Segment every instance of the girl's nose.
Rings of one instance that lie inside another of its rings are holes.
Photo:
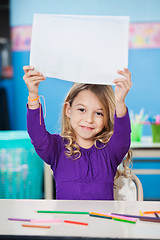
[[[86,121],[89,123],[92,123],[93,121],[93,115],[89,113],[88,113],[86,117]]]

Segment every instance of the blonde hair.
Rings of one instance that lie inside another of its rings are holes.
[[[96,142],[97,144],[97,141],[104,143],[104,147],[107,144],[111,137],[113,133],[114,122],[115,104],[115,97],[114,92],[111,86],[107,85],[84,84],[82,84],[84,83],[74,83],[67,95],[63,106],[62,119],[61,131],[61,135],[65,140],[66,151],[65,153],[68,157],[72,156],[76,159],[78,159],[81,155],[80,148],[78,144],[76,144],[75,134],[73,129],[70,123],[70,119],[66,116],[66,104],[69,103],[71,107],[75,98],[78,94],[80,92],[84,90],[89,90],[93,92],[98,98],[102,104],[104,108],[104,126],[103,130],[94,137],[94,144],[97,148]],[[129,151],[123,163],[125,171],[126,169],[126,172],[130,163],[131,156],[131,152]]]

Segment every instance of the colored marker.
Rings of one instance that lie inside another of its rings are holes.
[[[127,220],[132,221],[136,221],[136,219],[134,218],[122,216],[114,215],[115,214],[110,214],[106,213],[108,214],[102,213],[98,213],[100,212],[96,213],[98,212],[94,213],[96,212],[90,212],[90,215],[96,216],[94,215],[108,218],[115,218]]]
[[[52,223],[63,222],[63,220],[57,219],[52,219],[48,220],[32,220],[29,222],[34,223]]]
[[[148,219],[140,218],[141,221],[156,222],[160,223],[160,218],[149,219],[147,218]]]
[[[110,215],[115,219],[116,218],[120,219],[125,220],[136,222],[136,218],[129,217],[116,215],[112,214]]]
[[[93,217],[98,217],[103,218],[112,219],[112,217],[106,214],[102,214],[94,212],[90,212],[89,215]]]
[[[151,220],[158,219],[154,217],[142,216],[138,215],[137,217],[137,215],[133,215],[123,214],[111,213],[119,216],[124,216],[129,217],[138,218]]]
[[[75,211],[51,211],[43,210],[39,210],[35,212],[40,213],[50,213],[63,214],[85,214],[89,215],[89,212],[85,212]]]
[[[156,212],[156,213],[160,213],[160,211],[147,211],[143,212],[145,214],[154,214]]]
[[[139,211],[140,215],[143,216],[143,215],[142,211]]]
[[[22,225],[22,227],[26,227],[35,228],[45,228],[49,229],[51,227],[49,226],[36,225]]]
[[[158,212],[154,212],[155,216],[158,218],[160,218],[158,214],[156,213]]]
[[[74,224],[83,225],[87,226],[88,224],[89,223],[78,222],[76,221],[64,220],[65,223],[69,223]]]
[[[31,220],[32,219],[27,219],[13,218],[8,218],[8,220],[13,221],[21,221],[30,222]]]
[[[120,221],[124,222],[131,223],[135,224],[136,222],[137,221],[132,221],[118,218],[113,218],[113,220]]]

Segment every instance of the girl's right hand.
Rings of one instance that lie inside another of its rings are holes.
[[[44,75],[39,72],[33,69],[35,68],[31,66],[24,66],[23,68],[25,75],[24,74],[23,78],[26,84],[30,94],[35,96],[38,95],[38,91],[39,83],[45,80],[47,78]]]

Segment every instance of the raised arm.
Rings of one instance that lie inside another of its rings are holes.
[[[35,68],[31,66],[24,66],[23,69],[25,74],[23,78],[26,84],[29,91],[28,105],[29,109],[35,109],[39,108],[39,104],[38,91],[39,83],[45,80],[47,78],[44,75],[39,72],[33,69]]]
[[[32,144],[33,144],[36,151],[41,158],[47,163],[52,165],[57,157],[57,153],[58,145],[56,137],[48,132],[46,129],[44,121],[43,116],[42,106],[40,106],[38,91],[39,83],[45,80],[45,76],[43,76],[40,72],[36,71],[33,67],[29,66],[25,66],[23,67],[25,74],[23,78],[28,88],[29,92],[29,97],[27,113],[27,130],[31,139]]]
[[[116,116],[120,118],[124,116],[127,112],[127,108],[125,103],[125,99],[132,85],[131,79],[131,75],[130,71],[126,68],[124,68],[124,71],[117,71],[119,74],[123,76],[123,77],[115,79],[114,82],[116,84],[115,89],[115,94],[116,112]]]

